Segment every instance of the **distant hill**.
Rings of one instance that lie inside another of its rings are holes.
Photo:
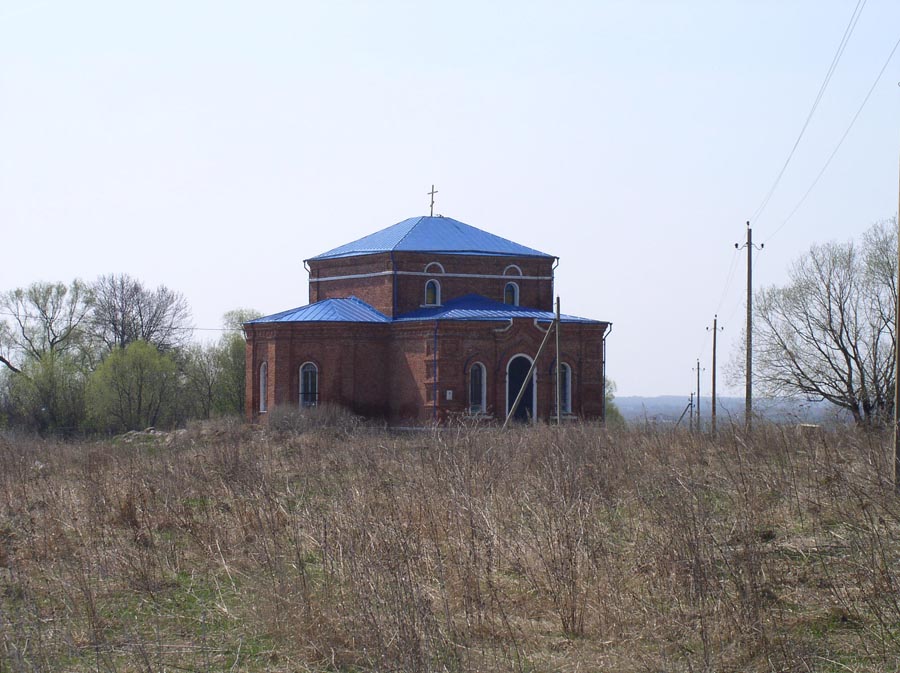
[[[850,415],[825,402],[811,402],[798,400],[770,399],[754,399],[754,413],[767,420],[780,423],[793,423],[842,424],[852,422]],[[669,396],[650,397],[632,396],[616,397],[614,401],[626,421],[634,422],[644,421],[657,424],[675,424],[684,411],[689,401],[686,396]],[[745,402],[743,397],[717,397],[717,422],[725,425],[730,422],[743,423]],[[700,420],[705,424],[709,422],[711,415],[711,398],[703,397],[700,404]],[[685,413],[682,423],[687,425],[689,413]]]

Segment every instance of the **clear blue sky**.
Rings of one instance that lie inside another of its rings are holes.
[[[559,256],[558,285],[564,312],[614,321],[608,352],[610,374],[623,394],[686,394],[693,388],[695,359],[704,358],[704,390],[709,391],[709,340],[705,330],[718,310],[723,331],[719,361],[727,359],[742,324],[744,260],[734,249],[793,145],[850,19],[857,0],[509,2],[151,2],[0,0],[0,290],[43,280],[92,279],[102,273],[123,272],[185,293],[199,327],[219,327],[222,313],[239,305],[270,313],[307,303],[307,283],[301,260],[409,217],[427,213],[429,185],[437,184],[437,212]],[[755,239],[768,242],[754,273],[760,285],[782,282],[791,261],[816,241],[857,237],[873,222],[896,214],[900,144],[900,54],[895,57],[827,173],[792,220],[773,236],[823,166],[900,35],[900,2],[868,0],[817,113],[774,196],[754,226]]]

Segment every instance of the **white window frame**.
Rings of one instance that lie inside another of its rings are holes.
[[[514,298],[513,296],[513,303],[507,305],[519,306],[519,285],[516,283],[511,281],[506,283],[504,287],[503,298],[503,303],[506,304],[506,297],[507,291],[511,286],[513,289]]]
[[[425,289],[424,306],[441,306],[441,284],[436,278],[430,278],[425,285]],[[435,303],[428,303],[428,288],[433,282],[435,286]]]
[[[298,397],[300,408],[310,408],[317,407],[319,402],[319,373],[318,366],[313,361],[307,361],[302,364],[299,369],[299,384]],[[314,400],[309,404],[305,403],[304,396],[304,370],[311,366],[315,374],[315,383]]]
[[[520,276],[520,277],[524,275],[521,268],[517,265],[511,264],[505,268],[503,272],[503,276]]]

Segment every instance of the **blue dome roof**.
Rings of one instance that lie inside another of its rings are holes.
[[[395,251],[416,252],[428,252],[471,255],[554,258],[554,256],[522,245],[471,226],[451,218],[439,216],[431,217],[423,216],[408,219],[362,238],[311,258],[311,260],[323,260]]]

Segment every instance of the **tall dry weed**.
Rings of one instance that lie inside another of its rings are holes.
[[[133,436],[127,441],[67,444],[20,438],[0,444],[0,670],[162,671],[167,670],[576,671],[888,671],[900,668],[900,505],[885,472],[890,466],[886,437],[847,428],[831,431],[762,426],[749,437],[735,431],[712,437],[676,432],[574,426],[500,430],[462,426],[431,432],[399,433],[304,421],[269,432],[220,420],[169,435]]]

